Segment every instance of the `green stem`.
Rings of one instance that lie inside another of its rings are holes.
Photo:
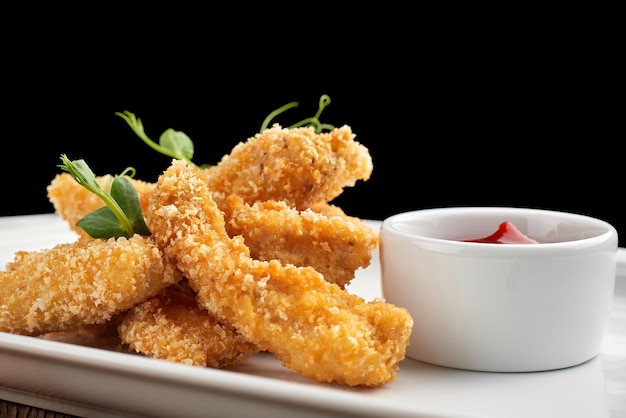
[[[120,225],[129,238],[133,236],[135,232],[132,224],[122,209],[114,198],[110,194],[97,191],[96,193],[106,204],[111,210],[120,223]]]
[[[278,115],[293,107],[296,107],[300,104],[297,102],[290,102],[273,111],[266,117],[261,126],[261,128],[259,132],[263,132],[269,125],[272,119],[273,119]]]

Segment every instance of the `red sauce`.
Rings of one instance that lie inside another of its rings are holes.
[[[508,222],[502,222],[494,233],[486,237],[474,239],[467,239],[462,241],[469,242],[485,243],[506,244],[537,244],[539,242],[527,236],[517,229],[512,223],[507,221]]]

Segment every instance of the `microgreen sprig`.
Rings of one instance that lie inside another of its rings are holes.
[[[325,129],[330,131],[335,128],[334,125],[322,123],[320,122],[319,118],[324,109],[331,103],[330,97],[325,94],[320,97],[317,113],[313,116],[302,120],[288,127],[290,129],[298,128],[299,127],[309,125],[313,126],[315,133],[319,134]],[[299,105],[299,102],[290,102],[271,112],[265,119],[262,124],[259,132],[263,132],[269,125],[274,118],[288,110]]]
[[[122,174],[114,176],[113,180],[107,186],[107,191],[102,187],[93,172],[83,159],[72,161],[64,154],[60,156],[62,163],[58,167],[70,173],[78,183],[102,199],[107,205],[87,215],[76,223],[93,238],[132,237],[135,233],[147,236],[151,234],[144,219],[136,190],[126,173],[134,174],[134,169],[128,168]]]
[[[158,152],[167,156],[177,159],[183,160],[190,164],[194,164],[192,160],[194,153],[194,146],[193,142],[185,133],[169,128],[162,133],[157,143],[150,139],[146,134],[140,118],[138,118],[132,113],[128,111],[114,113],[125,120],[131,128],[145,143]],[[208,167],[206,165],[202,167]]]
[[[192,160],[194,153],[194,145],[191,139],[184,133],[170,128],[164,131],[161,135],[158,143],[152,140],[146,134],[141,119],[137,117],[132,113],[126,110],[122,112],[116,112],[115,114],[125,120],[130,127],[145,143],[158,152],[176,159],[184,160],[189,164],[195,165],[201,168],[210,168],[210,164],[197,165]],[[288,129],[292,129],[308,125],[314,127],[314,131],[318,134],[325,130],[331,130],[335,128],[334,125],[323,123],[319,119],[323,111],[331,102],[330,97],[325,94],[320,97],[317,113],[313,116],[302,120],[288,127]],[[269,125],[274,118],[288,110],[299,105],[299,102],[290,102],[273,111],[264,119],[259,132],[263,132]]]

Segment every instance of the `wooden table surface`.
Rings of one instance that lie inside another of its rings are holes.
[[[0,400],[0,417],[3,418],[72,418],[78,418],[76,416],[42,409],[5,400]]]

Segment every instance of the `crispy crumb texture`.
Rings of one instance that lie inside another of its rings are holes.
[[[196,301],[196,295],[183,280],[177,285],[169,287],[161,294],[135,306],[125,315],[118,328],[123,343],[128,344],[130,348],[147,356],[185,364],[207,367],[221,368],[243,362],[251,355],[259,351],[258,347],[239,334],[232,326],[220,322],[208,311],[199,307]]]
[[[336,285],[325,281],[323,276],[311,267],[299,267],[276,260],[264,261],[253,259],[241,236],[229,237],[225,228],[224,216],[211,196],[211,191],[204,175],[200,170],[181,161],[174,161],[172,165],[159,179],[150,200],[150,209],[147,221],[157,243],[188,279],[190,285],[198,294],[200,303],[221,320],[230,324],[248,339],[264,350],[270,351],[287,367],[317,381],[376,387],[393,380],[399,363],[404,357],[413,321],[408,311],[380,300],[368,303],[358,296],[350,294]]]
[[[290,129],[275,125],[237,145],[216,165],[206,171],[210,189],[216,193],[214,198],[220,207],[223,199],[232,194],[243,197],[246,203],[271,200],[280,200],[297,209],[304,210],[319,202],[329,202],[342,193],[345,187],[351,187],[359,180],[368,180],[373,170],[372,160],[367,148],[355,140],[355,136],[349,126],[344,126],[323,134],[316,134],[312,127]]]
[[[312,127],[288,129],[275,125],[237,145],[215,165],[205,169],[175,159],[154,184],[132,179],[151,237],[92,239],[75,223],[103,205],[103,201],[76,182],[68,172],[55,176],[47,188],[48,197],[59,214],[79,236],[78,241],[39,251],[19,251],[0,275],[0,331],[111,349],[194,366],[223,368],[242,363],[259,351],[270,351],[284,366],[314,381],[353,386],[377,387],[394,380],[409,341],[413,320],[407,310],[379,300],[367,302],[345,290],[358,269],[367,267],[378,244],[378,235],[358,217],[349,216],[330,201],[360,180],[368,180],[374,167],[367,148],[357,142],[349,125],[316,135]],[[104,188],[114,178],[110,174],[96,178]]]
[[[0,272],[0,331],[28,335],[38,335],[48,332],[72,329],[82,325],[106,322],[114,315],[128,309],[182,278],[181,273],[171,264],[166,263],[160,251],[150,238],[136,235],[129,239],[124,238],[104,240],[81,239],[75,242],[59,244],[50,249],[30,252],[18,252],[13,262],[9,263],[6,271]]]

